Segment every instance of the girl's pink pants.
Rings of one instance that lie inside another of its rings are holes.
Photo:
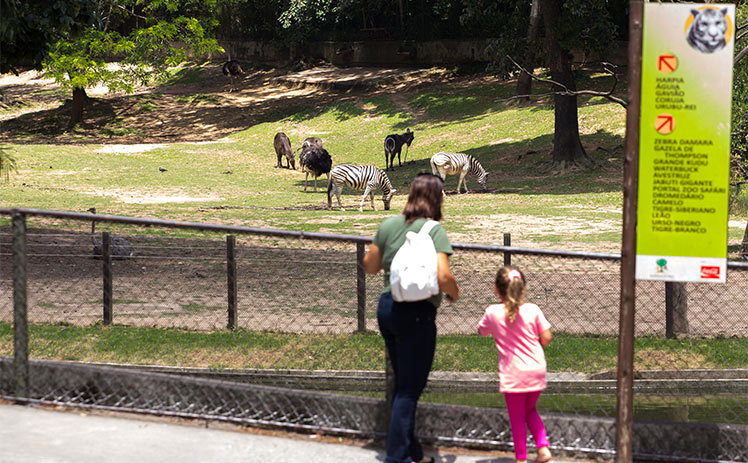
[[[537,412],[536,405],[541,391],[531,391],[533,392],[510,393],[504,393],[505,400],[510,421],[512,435],[515,451],[515,458],[518,460],[527,460],[527,429],[528,427],[535,441],[537,448],[546,447],[549,445],[545,428],[541,418]]]

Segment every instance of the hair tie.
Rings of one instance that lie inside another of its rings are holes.
[[[516,279],[522,279],[521,273],[517,270],[512,270],[508,273],[507,278],[510,281]]]

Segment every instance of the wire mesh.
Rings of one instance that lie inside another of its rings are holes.
[[[103,260],[96,249],[103,235],[89,233],[87,223],[29,217],[28,250],[28,315],[32,326],[31,357],[203,368],[185,373],[303,389],[370,391],[358,394],[383,397],[384,346],[377,334],[376,305],[382,286],[382,274],[360,277],[356,241],[238,234],[236,238],[236,330],[225,330],[231,321],[226,234],[159,229],[157,235],[135,225],[98,226],[130,244],[133,254],[112,256],[112,328],[116,336],[101,344],[106,306]],[[496,301],[493,286],[495,273],[508,257],[523,270],[528,282],[526,299],[539,305],[552,325],[555,340],[546,351],[549,362],[549,386],[540,398],[539,409],[554,425],[548,426],[556,448],[609,455],[612,436],[610,420],[615,416],[617,343],[621,261],[613,256],[572,253],[547,253],[509,248],[457,246],[449,262],[463,293],[459,301],[439,308],[437,353],[425,403],[439,417],[438,403],[490,407],[493,424],[475,424],[476,409],[465,406],[462,425],[451,431],[423,423],[436,440],[510,446],[496,374],[496,354],[489,339],[479,339],[475,328],[486,306]],[[669,425],[710,426],[720,443],[717,453],[694,450],[688,459],[744,461],[744,432],[748,423],[748,340],[747,266],[731,264],[726,284],[690,284],[638,281],[636,290],[635,417],[659,423],[661,431],[650,433],[647,422],[637,422],[635,451],[642,455],[658,454],[648,435],[685,441],[683,430]],[[0,354],[11,355],[13,310],[11,236],[8,230],[0,230]],[[39,391],[35,400],[117,407],[127,400],[94,381],[87,392]],[[174,336],[177,343],[147,355],[127,349],[132,344],[153,342],[148,337]],[[212,407],[232,416],[236,404],[210,402],[196,413],[208,415]],[[59,326],[85,329],[81,334],[58,329],[55,341],[44,329]],[[173,398],[190,412],[190,397]],[[31,385],[54,381],[52,377],[41,375]],[[156,403],[152,411],[169,412],[169,408]],[[197,387],[183,376],[184,388]],[[274,423],[287,423],[282,411]],[[70,350],[56,351],[60,345],[74,345]],[[159,393],[171,396],[170,385]],[[194,332],[213,336],[193,338]],[[148,409],[145,401],[135,408]],[[465,361],[483,355],[480,361]]]

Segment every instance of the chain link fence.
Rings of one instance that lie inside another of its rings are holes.
[[[384,346],[377,333],[376,307],[383,276],[363,274],[361,262],[369,238],[141,220],[66,213],[27,214],[26,249],[28,343],[32,364],[27,397],[44,402],[147,410],[151,413],[210,416],[219,419],[344,432],[370,436],[381,435],[385,376]],[[620,287],[620,258],[616,255],[534,250],[513,247],[456,244],[450,263],[462,291],[460,302],[439,308],[437,353],[418,429],[433,441],[510,448],[511,438],[498,388],[495,350],[490,339],[477,337],[476,326],[486,306],[495,301],[493,282],[497,268],[508,262],[521,268],[528,279],[527,299],[539,305],[552,325],[555,340],[547,350],[550,382],[539,403],[554,449],[606,456],[613,452]],[[696,461],[748,461],[748,294],[748,265],[730,262],[726,285],[688,284],[639,281],[636,288],[635,418],[658,423],[654,435],[647,421],[635,421],[635,454],[660,458],[687,458]],[[13,355],[13,242],[10,226],[0,230],[0,355]],[[313,393],[304,412],[270,396],[289,394],[288,390],[353,391],[353,395]],[[14,368],[6,361],[0,369],[0,395],[15,396]],[[261,412],[240,403],[259,390],[270,408]],[[137,391],[149,391],[150,398],[140,401],[123,392],[131,377],[140,380]],[[119,369],[92,367],[89,362],[119,364]],[[675,453],[662,440],[683,443]],[[338,402],[347,404],[347,412],[331,405]],[[451,413],[449,426],[437,423]],[[61,363],[43,360],[88,362]]]

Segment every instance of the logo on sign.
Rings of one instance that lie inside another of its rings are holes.
[[[665,273],[667,270],[667,260],[663,258],[660,258],[655,262],[657,266],[657,273]]]
[[[700,275],[702,279],[720,279],[720,266],[701,266]]]

